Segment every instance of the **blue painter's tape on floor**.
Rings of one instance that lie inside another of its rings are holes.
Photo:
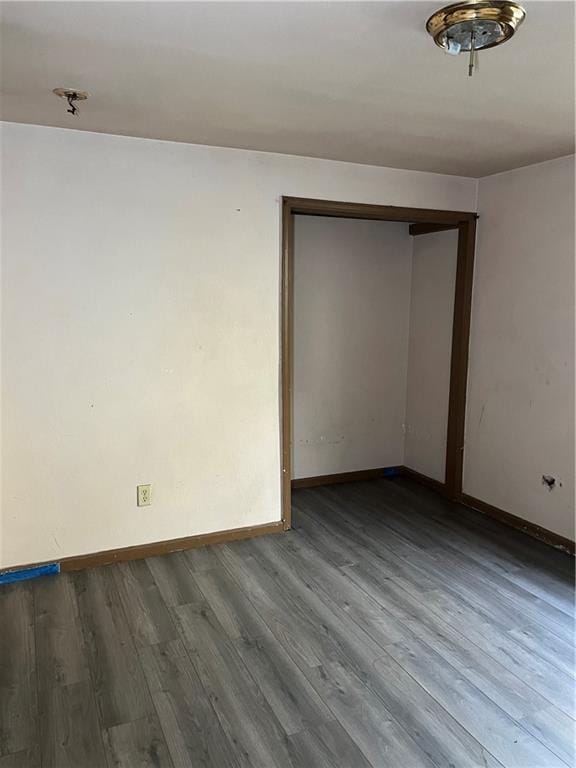
[[[0,584],[6,584],[36,578],[47,575],[60,573],[60,563],[51,563],[44,565],[31,568],[11,571],[0,573]]]
[[[397,476],[401,474],[400,469],[399,467],[390,467],[384,469],[383,474],[386,477],[392,477]]]

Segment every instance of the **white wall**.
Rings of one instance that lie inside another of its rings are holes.
[[[406,416],[405,465],[431,478],[444,482],[448,413],[451,352],[458,237],[457,229],[413,237],[413,263],[412,270]]]
[[[278,520],[280,516],[279,385],[279,311],[280,197],[287,195],[421,207],[475,210],[477,182],[471,179],[261,153],[110,136],[27,125],[3,125],[2,371],[3,463],[1,567]],[[153,483],[153,505],[135,507],[135,485]]]
[[[479,210],[480,214],[473,301],[464,475],[464,492],[563,535],[574,539],[574,157],[569,157],[485,178],[480,181]],[[558,485],[550,492],[542,483],[542,474],[554,476]]]
[[[294,258],[294,387],[293,410],[293,477],[299,478],[403,464],[403,426],[405,409],[412,246],[407,224],[296,215]]]

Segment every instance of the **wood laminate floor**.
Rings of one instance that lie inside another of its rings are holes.
[[[196,550],[0,587],[0,768],[211,767],[298,768],[545,768],[573,766],[573,559],[441,498],[404,478],[301,490],[293,495],[295,529],[287,534]]]

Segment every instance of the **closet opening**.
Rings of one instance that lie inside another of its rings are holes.
[[[318,446],[341,455],[337,482],[403,472],[433,487],[452,500],[461,500],[470,319],[477,213],[409,208],[286,197],[282,199],[281,359],[280,392],[281,404],[282,518],[286,531],[291,527],[291,488],[330,482],[329,462],[316,458],[314,440],[308,440],[305,425],[311,420],[324,418],[331,428],[319,430]],[[433,435],[438,433],[438,421],[428,429],[425,416],[422,428],[410,434],[411,424],[398,420],[399,387],[403,375],[406,381],[404,407],[418,411],[420,394],[426,398],[425,366],[418,366],[421,356],[428,356],[427,366],[435,365],[435,335],[429,336],[428,320],[436,314],[434,307],[418,304],[427,294],[427,286],[432,286],[440,321],[446,330],[451,317],[451,336],[438,341],[438,370],[446,369],[447,402],[443,412],[445,456],[435,456]],[[345,443],[351,438],[331,414],[330,397],[306,404],[300,394],[308,388],[302,360],[322,368],[323,380],[348,391],[349,425],[358,431],[365,423],[368,446],[364,453]],[[401,428],[405,461],[381,466],[360,466],[364,460],[373,465],[375,453],[368,444],[377,442],[377,428],[390,429],[397,439]],[[380,318],[386,327],[388,365],[379,358],[382,349],[371,351],[366,347],[379,344],[380,330],[367,313],[366,306],[376,306],[380,299],[379,286],[384,288],[382,306],[389,315]],[[361,399],[378,397],[378,376],[386,387],[377,419],[366,419]],[[351,351],[353,365],[348,367],[329,351],[331,335]],[[393,244],[395,258],[379,264],[377,252],[381,235]],[[427,454],[422,472],[411,467],[410,453],[418,445]],[[327,326],[313,338],[306,339],[306,320],[309,315]],[[335,323],[339,298],[346,306],[353,323]],[[434,267],[432,260],[449,249],[454,253],[453,264],[443,256]],[[347,287],[355,276],[361,281],[347,294]],[[395,364],[400,370],[394,381],[388,379]],[[373,227],[369,222],[390,222],[390,227]],[[357,262],[345,257],[345,249],[356,254]],[[324,217],[340,219],[331,229]],[[318,243],[329,231],[329,240],[319,249]],[[295,351],[295,344],[297,334],[304,340]],[[364,341],[364,359],[356,353]],[[353,338],[355,329],[360,329],[360,338]]]

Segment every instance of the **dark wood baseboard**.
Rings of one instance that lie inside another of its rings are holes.
[[[443,495],[446,495],[446,488],[445,483],[429,477],[423,474],[405,466],[401,467],[401,475],[408,477],[434,490]]]
[[[575,542],[540,526],[503,510],[471,496],[466,494],[462,494],[461,503],[474,510],[482,513],[508,526],[521,531],[526,534],[558,549],[561,549],[571,554],[575,554]]]
[[[403,467],[387,467],[385,468],[379,468],[340,473],[312,477],[295,479],[291,480],[291,485],[292,489],[308,488],[318,486],[369,480],[385,477],[391,477],[401,475]]]
[[[284,525],[282,521],[272,523],[239,528],[144,544],[112,550],[108,550],[82,555],[63,558],[59,562],[61,571],[75,571],[104,565],[149,557],[216,544],[236,541],[266,535],[284,532]],[[5,569],[6,572],[41,566],[43,562],[30,565],[13,566]]]
[[[67,571],[79,570],[97,566],[160,555],[178,551],[247,539],[259,536],[283,532],[284,528],[282,521],[262,525],[245,527],[157,542],[114,550],[110,550],[81,556],[66,558],[61,561],[61,571]]]

